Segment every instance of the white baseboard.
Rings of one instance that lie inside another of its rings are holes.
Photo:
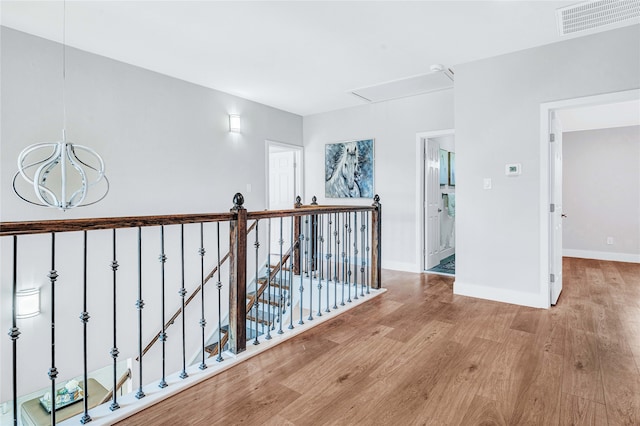
[[[588,259],[592,259],[610,261],[640,263],[640,254],[607,252],[585,250],[567,249],[563,249],[563,256],[568,257],[572,257]]]
[[[505,289],[472,284],[468,283],[462,283],[456,280],[453,286],[453,294],[460,295],[496,301],[513,304],[538,308],[548,308],[549,298],[537,293],[528,293]]]
[[[422,272],[419,267],[419,266],[413,263],[406,262],[388,261],[383,261],[381,265],[383,269],[395,270],[396,271],[411,272],[418,273]]]

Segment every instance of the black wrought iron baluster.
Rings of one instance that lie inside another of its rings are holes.
[[[12,292],[12,326],[8,334],[12,341],[12,393],[13,399],[12,404],[13,425],[17,426],[18,422],[18,414],[17,375],[17,340],[21,334],[17,325],[17,258],[18,254],[17,249],[17,236],[13,235],[13,269]]]
[[[267,260],[266,264],[267,270],[266,269],[267,285],[267,302],[266,306],[267,310],[267,333],[265,337],[266,340],[270,340],[272,337],[270,333],[272,329],[272,317],[271,294],[272,290],[271,285],[271,224],[271,218],[268,219],[267,242]],[[264,315],[264,308],[263,313]]]
[[[51,286],[51,366],[48,372],[48,375],[51,381],[51,395],[50,399],[51,405],[51,417],[52,425],[56,425],[55,395],[56,397],[56,380],[58,373],[55,363],[55,285],[58,275],[55,266],[55,233],[51,232],[51,269],[48,275]]]
[[[321,307],[321,295],[323,276],[323,268],[324,264],[323,253],[324,240],[323,231],[323,218],[322,214],[317,216],[318,230],[318,236],[319,246],[316,246],[316,250],[318,251],[318,255],[316,259],[318,260],[318,276],[319,280],[317,288],[318,288],[318,312],[315,314],[318,316],[322,316]]]
[[[278,329],[277,334],[284,334],[282,327],[283,313],[284,302],[283,295],[284,280],[283,279],[283,269],[284,265],[283,258],[283,246],[284,242],[283,235],[283,217],[280,217],[280,237],[279,239],[280,257],[278,275],[279,276],[278,305]]]
[[[217,224],[217,282],[216,286],[218,291],[218,353],[216,359],[217,362],[222,362],[223,360],[222,353],[223,349],[221,345],[222,341],[222,329],[221,331],[222,324],[221,301],[221,290],[222,286],[221,277],[221,270],[220,247],[220,224],[218,221]]]
[[[138,312],[138,345],[139,353],[138,357],[139,367],[139,388],[135,395],[137,399],[145,398],[145,394],[143,391],[143,370],[142,337],[142,322],[143,318],[142,311],[144,307],[144,302],[142,298],[142,232],[141,227],[138,227],[138,298],[136,304]]]
[[[294,253],[295,245],[296,243],[294,239],[294,224],[295,220],[293,216],[291,218],[290,241],[291,239],[291,251],[289,259],[290,268],[289,273],[289,302],[288,300],[289,308],[290,323],[288,329],[294,329],[293,322],[293,281],[294,259],[295,258]]]
[[[360,295],[364,297],[364,291],[366,279],[365,274],[366,267],[367,261],[365,254],[366,254],[365,248],[366,228],[366,212],[362,211],[361,214],[361,222],[362,222],[360,230],[361,230],[361,257],[360,261],[361,263],[360,267],[361,285],[361,291]]]
[[[83,414],[80,421],[83,424],[89,423],[92,419],[88,412],[88,381],[87,354],[87,324],[90,318],[90,317],[87,311],[87,232],[86,229],[83,233],[83,310],[80,315],[80,319],[83,324],[83,382],[85,385],[85,397],[83,400]]]
[[[367,294],[370,294],[370,268],[371,262],[370,255],[369,238],[370,232],[366,232],[366,254],[367,264],[368,268],[366,268],[366,272],[367,278],[366,277],[367,290]],[[369,212],[366,212],[366,222],[369,228]]]
[[[347,270],[347,277],[348,297],[347,302],[352,302],[351,295],[351,277],[352,273],[351,268],[351,235],[352,231],[351,224],[351,214],[347,212],[347,233],[345,245],[346,255],[346,263],[345,263]]]
[[[334,266],[334,302],[333,309],[338,309],[337,302],[338,299],[337,294],[339,274],[339,268],[340,258],[339,254],[340,242],[340,220],[339,222],[340,214],[335,212],[335,218],[334,239],[335,243]]]
[[[326,307],[325,312],[330,312],[330,293],[331,271],[331,260],[332,256],[331,235],[331,225],[333,224],[332,219],[331,212],[327,216],[327,243],[326,247],[327,251],[325,255],[326,261]]]
[[[259,240],[259,220],[256,220],[255,235],[255,241],[254,245],[255,249],[255,267],[256,273],[255,286],[254,301],[255,315],[254,319],[255,327],[255,334],[253,344],[257,345],[260,343],[258,339],[258,330],[259,308],[259,292],[258,288],[259,284],[259,249],[260,245]]]
[[[165,266],[167,258],[165,251],[164,225],[161,225],[160,232],[161,230],[161,252],[159,259],[161,266],[161,332],[159,335],[159,339],[162,344],[162,378],[158,385],[161,389],[167,387],[166,376],[166,341],[167,337],[165,323]]]
[[[112,229],[112,245],[113,253],[111,265],[113,276],[113,283],[112,287],[113,297],[113,310],[112,314],[113,320],[113,345],[111,349],[110,354],[113,360],[113,389],[117,389],[117,360],[119,353],[117,346],[117,300],[116,296],[117,270],[119,266],[116,254],[116,229]],[[109,408],[112,412],[121,407],[117,401],[117,394],[114,390],[112,394],[112,402]]]
[[[306,256],[306,247],[304,243],[305,239],[304,233],[302,232],[304,228],[302,226],[300,231],[299,238],[300,253],[299,260],[300,286],[299,289],[299,308],[300,312],[298,324],[304,324],[303,317],[303,297],[304,285],[303,281],[304,277],[303,268],[304,261],[303,252],[303,245],[304,247],[304,256]]]
[[[204,267],[204,258],[206,251],[204,247],[204,224],[200,222],[200,247],[198,253],[200,256],[201,282],[201,292],[200,290],[201,298],[201,318],[199,322],[201,329],[201,346],[202,358],[199,367],[200,370],[203,370],[207,368],[205,360],[205,329],[206,325],[205,312]]]
[[[181,246],[180,244],[181,252],[181,286],[178,293],[181,299],[181,315],[182,319],[181,323],[182,331],[182,370],[179,376],[180,378],[184,379],[188,377],[188,373],[186,371],[186,329],[185,320],[186,322],[185,313],[185,297],[187,293],[185,286],[185,264],[184,233],[184,224],[181,224],[181,232],[180,236]]]
[[[348,246],[347,233],[348,226],[347,221],[347,213],[344,213],[343,220],[344,222],[342,238],[342,251],[341,255],[342,263],[342,283],[341,281],[342,294],[341,305],[345,305],[345,286],[347,278],[347,264],[346,266],[347,259],[347,255],[346,250]]]
[[[314,231],[314,221],[313,216],[308,216],[307,224],[308,226],[307,231],[306,244],[308,252],[307,260],[309,275],[309,315],[307,319],[310,321],[314,319],[313,316],[313,289],[314,273],[315,249],[314,245],[315,243],[311,238],[315,239],[317,232]]]
[[[354,265],[354,276],[353,280],[354,292],[354,299],[358,299],[358,290],[357,286],[358,282],[358,270],[357,266],[358,262],[358,229],[357,212],[354,212],[353,216],[354,220],[354,226],[355,232],[353,233],[354,237],[353,242],[353,258],[351,263]]]

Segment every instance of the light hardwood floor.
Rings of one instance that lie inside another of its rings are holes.
[[[640,265],[565,258],[564,267],[565,286],[557,306],[547,311],[453,295],[451,277],[383,271],[383,283],[389,292],[184,392],[121,422],[126,425],[233,425],[413,425],[640,425]]]

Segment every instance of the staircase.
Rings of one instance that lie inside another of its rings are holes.
[[[288,281],[289,269],[285,266],[289,260],[293,249],[289,249],[282,257],[277,264],[269,265],[269,281],[264,270],[265,275],[258,278],[257,282],[258,286],[257,295],[255,288],[255,283],[248,284],[249,289],[254,286],[254,290],[247,292],[246,318],[247,322],[246,332],[247,342],[255,339],[264,333],[265,327],[273,327],[275,322],[279,320],[278,315],[278,309],[282,308],[282,314],[286,314],[287,300],[286,296],[291,289]],[[205,346],[205,351],[211,357],[218,354],[218,345],[217,332],[214,332],[215,342]],[[220,344],[225,351],[229,337],[229,330],[228,325],[223,325],[220,329],[221,333]],[[256,300],[259,308],[256,317]],[[281,268],[283,273],[279,274]],[[282,282],[279,281],[282,276]]]

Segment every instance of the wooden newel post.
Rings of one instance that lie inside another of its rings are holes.
[[[372,213],[371,239],[372,243],[371,250],[372,248],[371,259],[371,284],[372,288],[378,289],[382,288],[381,281],[381,257],[382,253],[381,244],[382,222],[382,209],[379,195],[375,194],[373,206],[375,209]]]
[[[301,230],[301,216],[294,216],[294,234],[292,244],[294,244],[294,252],[293,254],[294,258],[293,271],[294,275],[300,275],[300,269],[299,265],[300,259],[300,245],[296,243],[300,234]],[[302,204],[301,197],[297,195],[294,208],[301,208]]]
[[[230,221],[230,262],[229,317],[229,349],[235,354],[242,352],[246,349],[246,264],[247,242],[247,210],[243,207],[244,199],[241,193],[236,193],[233,200],[234,206],[230,211],[235,214],[235,218]]]

